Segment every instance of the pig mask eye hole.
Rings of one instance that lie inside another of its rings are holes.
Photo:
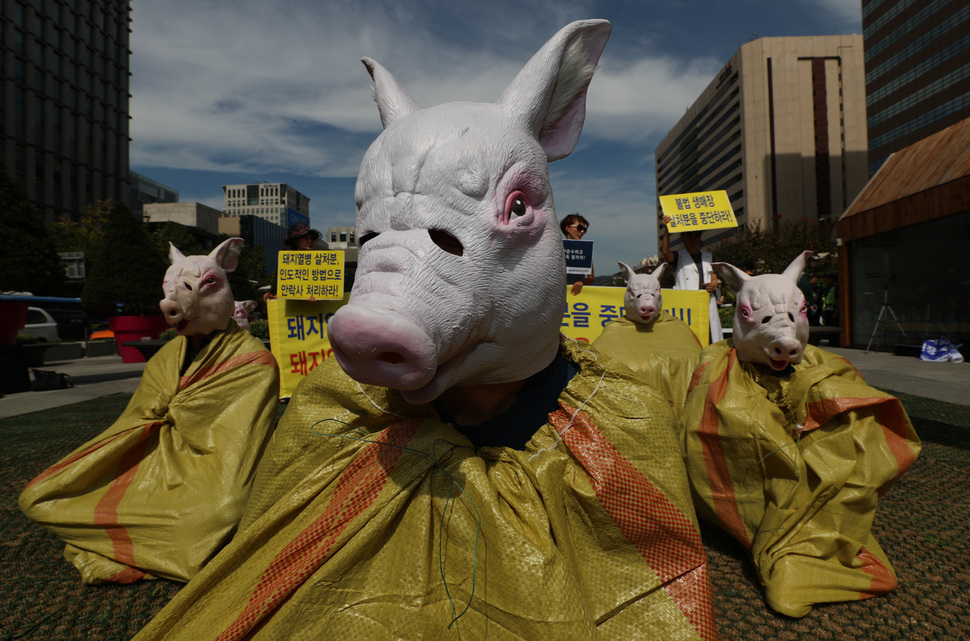
[[[789,318],[791,322],[795,322],[795,319],[793,315],[789,311],[788,315],[788,319]]]
[[[193,290],[190,284],[186,282],[185,284],[184,282],[185,287],[190,291],[194,291]]]
[[[762,319],[761,323],[763,324],[767,324],[770,321],[772,317],[770,316],[766,316]]]
[[[358,248],[363,247],[365,243],[371,240],[379,234],[375,232],[370,232],[366,233],[359,237],[358,242]]]
[[[528,212],[528,206],[524,194],[520,191],[514,191],[507,200],[502,222],[507,224],[525,216]]]

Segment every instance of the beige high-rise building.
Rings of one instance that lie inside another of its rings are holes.
[[[813,219],[837,219],[867,183],[867,145],[865,81],[862,35],[844,36],[778,37],[759,39],[743,44],[655,150],[657,196],[725,189],[740,224],[770,230],[783,220]],[[728,230],[706,239],[705,243],[732,233]]]
[[[297,222],[309,223],[309,198],[285,183],[264,183],[233,185],[224,185],[224,211],[226,216],[233,217],[247,215],[254,215],[279,225],[285,229]]]

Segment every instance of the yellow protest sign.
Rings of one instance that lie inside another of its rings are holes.
[[[349,296],[337,301],[318,301],[314,302],[276,299],[267,301],[268,317],[271,350],[278,363],[280,376],[280,398],[288,398],[303,377],[332,356],[326,323],[336,310],[347,302]]]
[[[588,286],[575,296],[568,293],[560,332],[577,340],[592,342],[601,334],[606,323],[624,315],[624,300],[625,288]],[[703,346],[709,345],[709,304],[710,296],[706,291],[664,289],[661,291],[663,302],[663,309],[675,317],[684,321],[697,336]]]
[[[326,322],[349,298],[349,294],[339,301],[325,301],[271,300],[267,303],[271,350],[278,362],[280,374],[280,398],[288,398],[304,376],[332,356]],[[560,330],[563,334],[580,341],[592,342],[601,334],[606,323],[624,315],[624,288],[587,286],[576,297],[568,293]],[[709,344],[709,320],[708,316],[709,294],[705,291],[662,289],[663,309],[689,326],[704,347]]]
[[[319,300],[341,300],[344,296],[344,251],[279,251],[277,278],[277,290],[279,298],[293,300],[304,300],[312,298]]]
[[[737,222],[729,199],[725,190],[671,195],[659,197],[663,214],[671,219],[667,224],[668,231],[674,233],[689,231],[697,231],[706,229],[729,228],[737,227]]]

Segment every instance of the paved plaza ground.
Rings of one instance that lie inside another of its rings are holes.
[[[890,361],[881,374],[874,358],[856,349],[851,358],[871,383],[900,396],[924,444],[920,458],[884,497],[877,515],[874,533],[893,562],[901,585],[888,595],[859,602],[825,605],[797,621],[772,613],[765,605],[752,567],[741,547],[717,531],[702,529],[708,552],[720,638],[732,640],[824,640],[867,639],[906,640],[970,638],[970,403],[970,385],[966,384],[968,364],[938,364],[924,371],[916,359]],[[32,404],[38,411],[12,411],[17,399],[0,399],[0,418],[0,522],[0,641],[27,639],[100,640],[129,639],[180,590],[180,584],[167,581],[144,582],[128,586],[83,586],[74,568],[61,557],[62,543],[46,530],[27,521],[17,508],[17,496],[29,480],[80,444],[101,432],[121,413],[131,393],[106,388],[89,399],[59,403],[70,390],[36,393]],[[137,384],[137,371],[118,380],[104,379],[107,367],[85,363],[95,373],[75,374],[81,386]],[[954,395],[953,402],[924,396],[924,384],[942,396]],[[42,403],[41,395],[52,395]]]

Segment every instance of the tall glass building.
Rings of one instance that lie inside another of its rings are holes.
[[[888,155],[970,116],[970,4],[965,0],[862,0],[869,152],[869,175],[874,174]]]
[[[16,183],[20,184],[46,220],[53,221],[63,215],[76,218],[90,204],[108,198],[126,202],[128,195],[129,142],[129,0],[0,0],[0,47],[3,69],[0,79],[0,156]]]

